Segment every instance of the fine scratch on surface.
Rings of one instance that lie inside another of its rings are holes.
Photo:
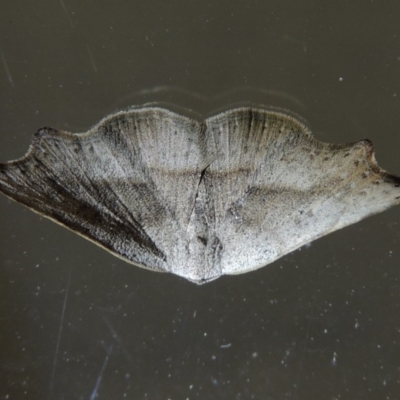
[[[100,372],[95,385],[91,394],[90,399],[90,400],[94,400],[98,395],[98,390],[100,386],[101,382],[102,379],[107,365],[111,354],[113,349],[112,345],[106,355],[106,356],[104,361]]]
[[[117,343],[121,349],[127,360],[130,364],[132,361],[130,355],[126,347],[118,334],[112,325],[107,318],[103,316],[103,320],[106,324],[113,338]]]
[[[63,10],[67,17],[69,23],[72,29],[73,27],[74,29],[74,25],[72,20],[67,9],[63,0],[60,0],[60,3]]]
[[[251,108],[238,108],[226,111],[200,122],[162,108],[145,107],[131,109],[110,115],[86,132],[77,134],[46,128],[41,129],[34,135],[31,147],[23,158],[0,165],[0,191],[12,199],[74,231],[128,262],[155,271],[173,273],[198,284],[206,283],[223,275],[245,273],[262,267],[322,236],[380,212],[400,203],[400,178],[381,169],[376,161],[372,143],[368,140],[339,145],[321,142],[314,138],[308,128],[296,118],[280,112]]]
[[[61,339],[64,320],[67,301],[68,299],[68,295],[71,279],[71,268],[69,271],[65,292],[63,306],[62,310],[59,330],[57,340],[55,354],[53,362],[53,366],[51,375],[49,391],[48,400],[50,400],[52,395],[53,388],[56,369],[58,358],[60,343]]]
[[[89,45],[86,45],[89,57],[93,68],[94,72],[97,72],[97,66],[94,59],[93,55],[90,48],[89,49]]]
[[[14,83],[9,69],[7,64],[6,59],[3,52],[1,51],[0,51],[2,59],[3,65],[5,69],[8,79],[9,82],[14,89]]]

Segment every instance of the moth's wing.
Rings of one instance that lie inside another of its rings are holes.
[[[215,229],[224,249],[222,267],[224,273],[242,273],[261,267],[319,237],[400,203],[400,178],[385,173],[376,163],[371,142],[367,140],[347,145],[334,145],[320,142],[313,138],[307,128],[294,118],[280,113],[259,110],[237,109],[219,115],[206,121],[210,137],[210,145],[219,155],[206,171],[204,177],[209,195],[214,201],[216,219]]]
[[[26,156],[21,159],[0,165],[0,191],[37,212],[62,224],[107,249],[116,255],[136,264],[150,269],[173,272],[173,266],[170,262],[174,257],[173,252],[182,248],[182,225],[187,224],[193,205],[198,183],[204,150],[201,134],[201,125],[189,119],[161,109],[148,108],[118,113],[107,118],[84,134],[72,134],[44,128],[35,134],[32,145]]]

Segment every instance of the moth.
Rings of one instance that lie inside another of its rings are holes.
[[[0,164],[0,191],[10,198],[83,236],[128,262],[155,271],[170,272],[199,284],[207,282],[226,274],[238,274],[255,270],[322,236],[400,203],[400,178],[382,171],[375,160],[373,146],[369,140],[337,145],[319,142],[302,122],[284,113],[252,108],[235,108],[200,122],[161,108],[144,107],[111,114],[85,133],[70,133],[45,127],[37,132],[26,155],[20,159]]]

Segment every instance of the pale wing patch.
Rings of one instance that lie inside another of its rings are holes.
[[[29,151],[23,158],[0,165],[0,191],[37,212],[73,230],[127,261],[149,269],[171,272],[197,283],[204,283],[225,274],[239,274],[262,267],[293,250],[319,237],[400,203],[400,179],[383,171],[375,161],[372,144],[367,140],[351,144],[335,145],[319,142],[302,123],[283,113],[245,108],[234,109],[207,119],[203,124],[161,108],[143,108],[112,114],[84,134],[73,134],[44,128],[35,135]]]

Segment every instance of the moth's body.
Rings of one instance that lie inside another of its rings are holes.
[[[381,170],[375,162],[371,143],[365,140],[351,145],[334,145],[320,142],[313,138],[305,126],[290,116],[275,112],[241,108],[222,113],[201,123],[160,108],[143,108],[117,113],[106,118],[86,133],[76,135],[44,128],[35,135],[33,144],[25,158],[0,165],[0,192],[79,233],[129,262],[153,270],[171,272],[197,283],[203,283],[225,274],[239,274],[262,267],[293,250],[319,237],[400,202],[400,179]]]

